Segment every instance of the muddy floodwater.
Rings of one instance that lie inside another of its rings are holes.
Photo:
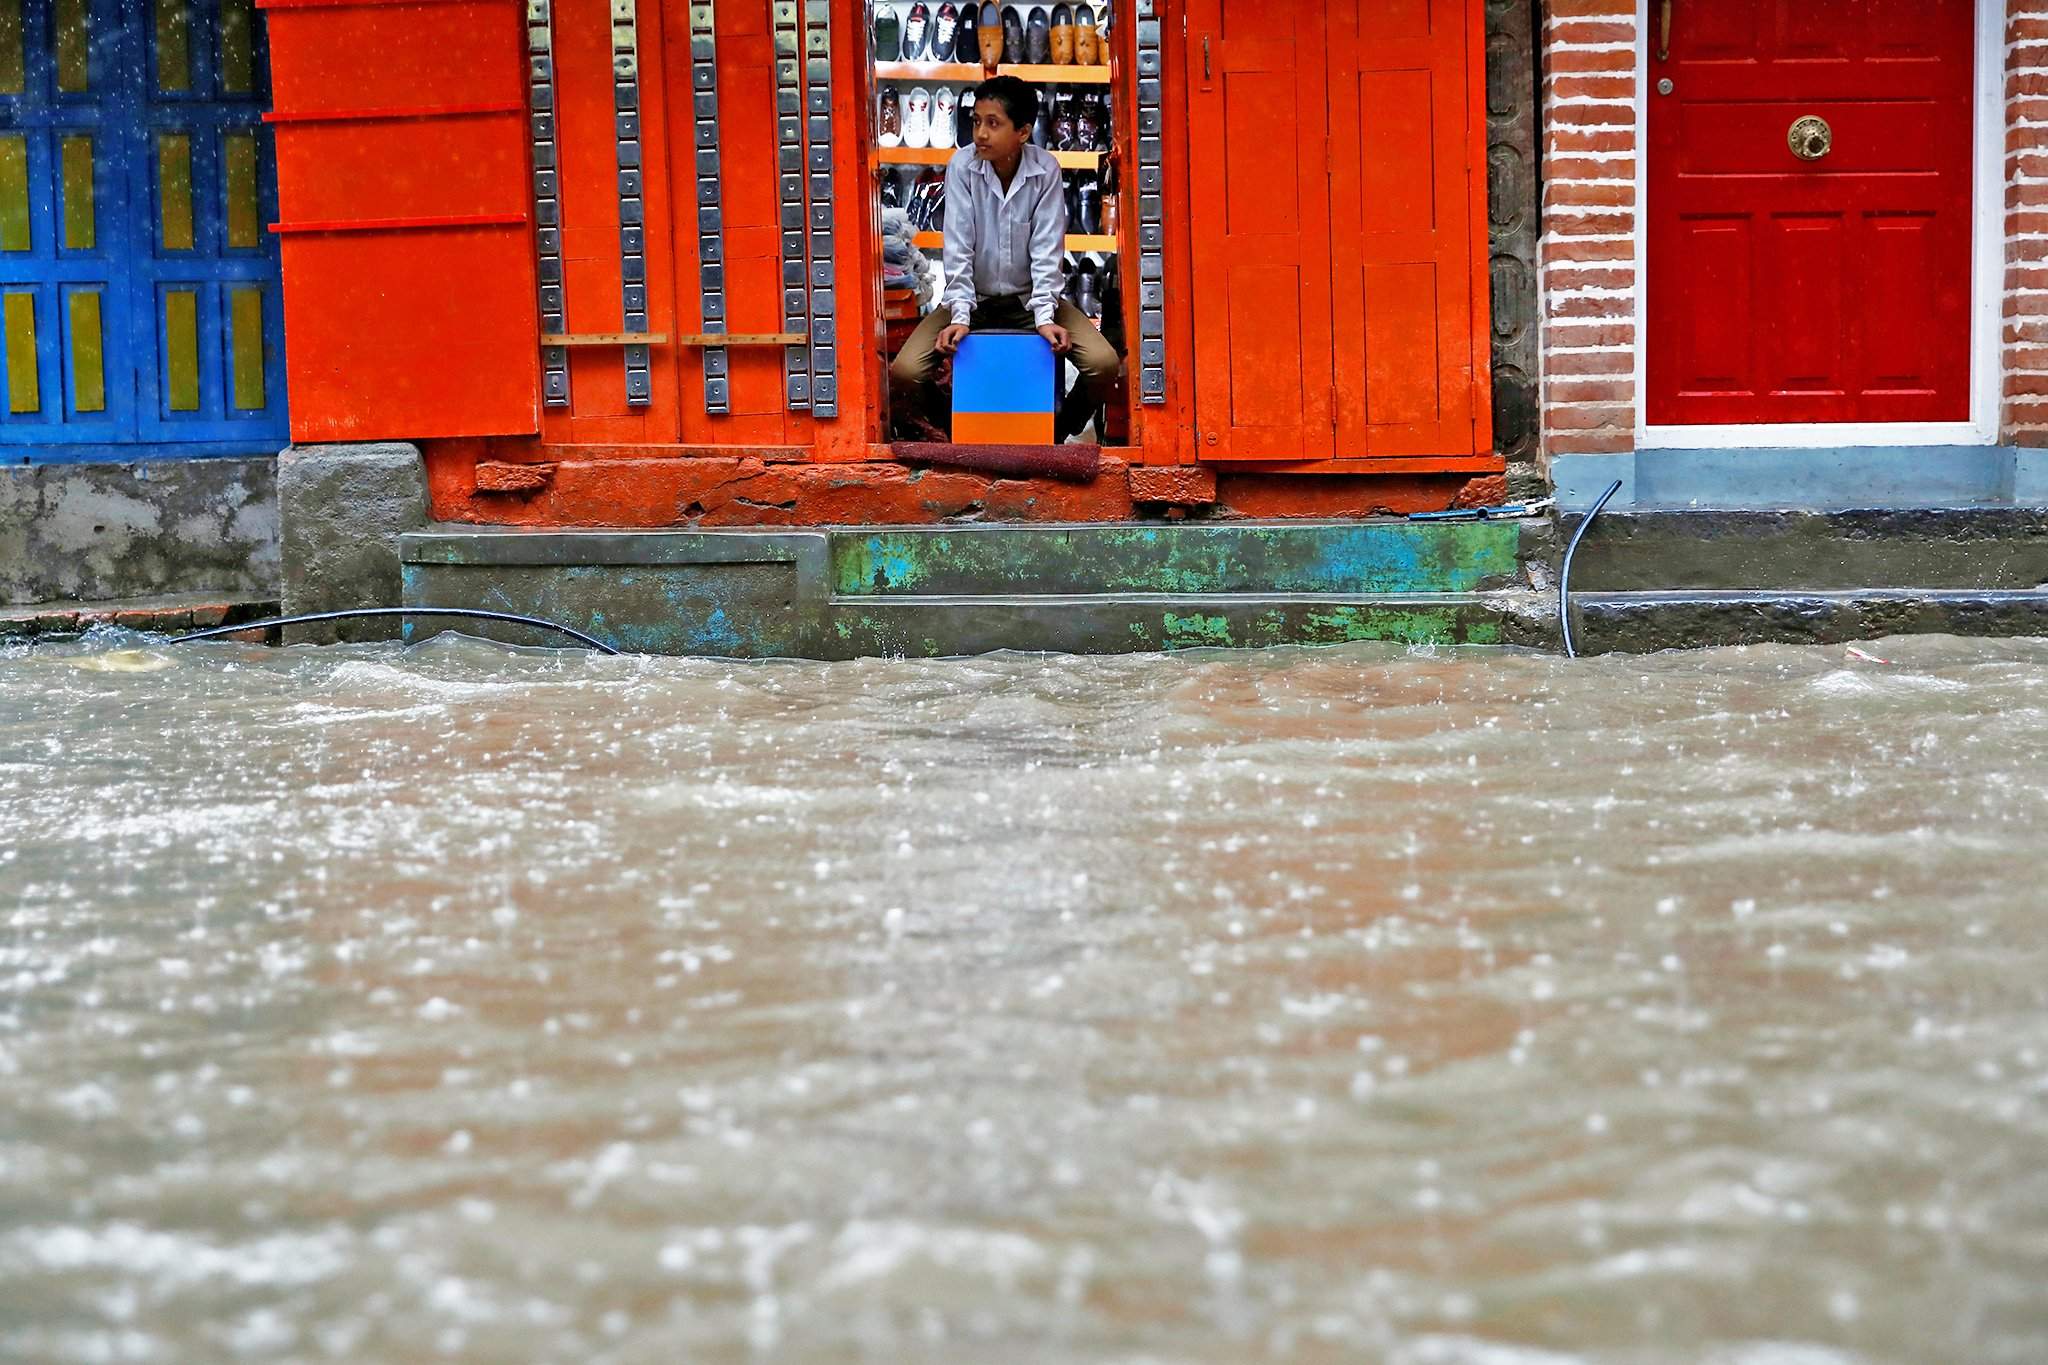
[[[118,638],[0,655],[0,1351],[5,1361],[1256,1362],[2040,1365],[2048,1359],[2048,642],[1918,638],[1842,646],[1596,658],[1371,648],[1243,654],[755,665],[523,652],[466,640],[323,650],[152,646]]]

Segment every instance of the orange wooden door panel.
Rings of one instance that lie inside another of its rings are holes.
[[[1203,458],[1244,460],[1326,458],[1332,447],[1330,220],[1326,143],[1327,103],[1322,71],[1323,11],[1319,6],[1271,0],[1193,0],[1188,9],[1187,84],[1190,131],[1190,234],[1194,269],[1192,299],[1199,448]]]
[[[1483,160],[1484,127],[1474,116],[1475,64],[1484,57],[1471,43],[1476,5],[1467,0],[1331,0],[1329,54],[1337,395],[1336,446],[1341,457],[1480,453],[1475,421],[1487,343],[1483,319],[1475,320],[1473,290],[1478,263],[1474,183]]]
[[[1471,455],[1489,450],[1486,300],[1474,286],[1484,251],[1483,121],[1478,114],[1483,51],[1480,0],[1328,0],[1327,4],[1282,4],[1277,0],[1193,0],[1186,51],[1196,406],[1202,459],[1239,461]]]
[[[539,427],[538,323],[528,173],[523,33],[519,10],[498,0],[440,0],[406,5],[299,0],[266,5],[278,160],[279,209],[291,429],[295,440],[312,441],[531,434]]]

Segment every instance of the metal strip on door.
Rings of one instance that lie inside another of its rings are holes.
[[[807,258],[803,68],[799,0],[774,0],[772,6],[777,144],[777,161],[783,332],[808,333],[810,296]],[[806,345],[784,347],[785,403],[790,411],[804,411],[811,407],[810,354]]]
[[[566,330],[552,47],[551,0],[528,0],[526,12],[529,67],[529,113],[532,156],[539,315],[543,335],[563,335]],[[570,403],[568,349],[561,346],[541,347],[543,404],[550,408],[567,408]]]
[[[1161,105],[1161,23],[1156,13],[1156,0],[1135,0],[1137,20],[1138,112],[1139,356],[1139,396],[1142,404],[1165,403],[1165,367],[1163,255],[1163,117]]]
[[[723,240],[715,5],[709,0],[690,5],[690,41],[701,310],[701,330],[707,335],[723,335],[727,332]],[[702,353],[705,412],[724,415],[730,411],[729,350],[722,346],[704,346]]]
[[[805,66],[809,262],[811,407],[816,416],[829,418],[837,415],[837,382],[833,148],[832,125],[830,0],[805,0]]]
[[[645,336],[648,330],[648,317],[642,160],[641,153],[636,0],[611,0],[613,77],[615,92],[615,134],[621,262],[623,325],[625,333]],[[650,346],[644,343],[629,343],[624,347],[625,392],[629,406],[646,406],[652,399]]]

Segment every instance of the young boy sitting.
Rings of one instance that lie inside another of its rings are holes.
[[[1074,435],[1109,395],[1119,370],[1120,356],[1082,312],[1062,295],[1067,216],[1059,163],[1051,151],[1031,145],[1028,137],[1040,103],[1034,87],[1007,74],[983,81],[974,92],[974,142],[955,153],[946,168],[942,292],[937,306],[910,335],[889,369],[896,386],[916,399],[924,415],[943,422],[936,389],[944,357],[951,356],[970,329],[1037,330],[1057,353],[1074,361],[1082,380],[1061,408],[1054,430],[1059,441]]]

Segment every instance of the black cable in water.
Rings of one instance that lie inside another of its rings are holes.
[[[553,631],[570,637],[588,647],[606,655],[620,655],[620,650],[575,629],[542,619],[509,613],[478,609],[410,607],[377,607],[340,610],[259,620],[207,629],[176,637],[167,642],[173,644],[237,634],[255,629],[352,619],[397,616],[438,616],[512,623]]]
[[[1572,560],[1581,539],[1594,520],[1607,503],[1623,486],[1623,481],[1617,478],[1593,505],[1574,532],[1562,561],[1559,594],[1559,616],[1565,651],[1568,658],[1576,658],[1569,614],[1569,583]]]

